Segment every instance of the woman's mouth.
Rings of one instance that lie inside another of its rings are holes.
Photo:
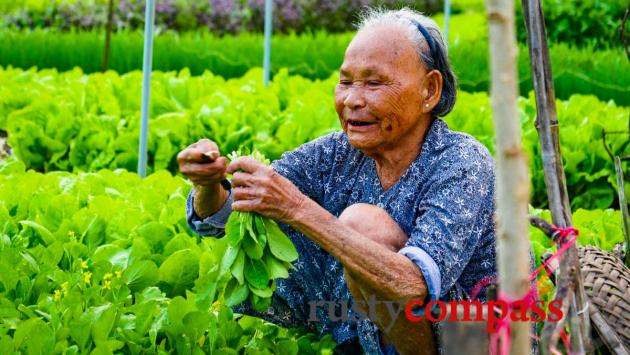
[[[377,124],[375,122],[356,120],[347,120],[347,125],[349,130],[356,131],[365,131],[370,129]]]

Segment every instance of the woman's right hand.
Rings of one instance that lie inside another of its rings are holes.
[[[204,218],[218,211],[223,206],[229,194],[221,187],[220,182],[226,178],[226,172],[228,160],[220,155],[219,147],[212,141],[208,139],[202,139],[182,150],[177,156],[177,160],[180,172],[191,180],[195,186],[194,205],[195,211],[200,218]]]

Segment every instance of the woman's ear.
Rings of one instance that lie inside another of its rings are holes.
[[[427,73],[425,77],[424,84],[424,99],[422,108],[423,112],[428,112],[432,111],[435,106],[439,103],[441,97],[443,81],[443,77],[439,71],[434,69]]]

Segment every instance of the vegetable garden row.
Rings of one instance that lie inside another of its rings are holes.
[[[261,71],[256,69],[237,79],[226,80],[208,73],[201,76],[191,76],[188,71],[153,74],[149,153],[149,171],[167,170],[177,173],[176,154],[187,145],[203,137],[213,137],[226,154],[241,147],[255,148],[271,159],[277,159],[281,154],[328,132],[340,129],[332,103],[334,86],[338,80],[337,73],[322,81],[313,81],[279,72],[268,89],[260,83]],[[140,110],[141,74],[137,72],[120,75],[113,73],[85,75],[78,70],[66,72],[6,69],[0,71],[0,129],[8,131],[8,141],[17,156],[29,168],[44,172],[57,170],[72,171],[92,171],[121,168],[132,171],[136,170]],[[607,208],[617,206],[613,164],[606,152],[601,137],[603,131],[621,131],[627,128],[630,108],[600,101],[592,96],[575,95],[564,101],[557,101],[568,186],[574,208]],[[487,94],[460,92],[455,111],[446,118],[451,128],[472,134],[493,152],[494,135]],[[537,135],[533,122],[535,117],[535,102],[531,96],[520,101],[524,146],[529,155],[533,186],[532,205],[545,207],[546,196]],[[608,142],[618,155],[622,153],[625,136],[608,137]]]
[[[549,42],[564,42],[582,46],[586,45],[601,48],[618,48],[623,46],[615,31],[620,28],[627,4],[626,0],[587,0],[577,1],[543,0]],[[228,33],[261,32],[264,12],[263,1],[205,0],[158,0],[156,8],[156,25],[160,32],[167,30],[180,32],[206,30],[222,34]],[[408,6],[428,14],[437,15],[435,20],[440,20],[438,12],[443,9],[443,0],[370,0],[354,1],[332,0],[323,1],[309,0],[285,0],[274,2],[273,24],[275,32],[303,32],[322,30],[330,32],[345,32],[353,29],[351,20],[365,6],[403,7]],[[0,27],[19,29],[50,28],[64,31],[71,30],[99,30],[106,26],[108,0],[29,0],[0,2]],[[118,0],[113,12],[114,27],[116,31],[141,29],[143,25],[144,2],[140,0]],[[450,0],[451,12],[455,14],[482,14],[484,10],[484,0]],[[526,43],[522,6],[516,1],[516,20],[518,39],[521,43]],[[468,26],[465,31],[488,31],[484,28]]]
[[[189,69],[193,75],[201,75],[206,69],[225,78],[237,78],[243,76],[250,68],[259,66],[262,55],[262,35],[246,33],[235,36],[219,37],[215,34],[194,32],[178,33],[169,32],[158,35],[155,39],[154,69],[165,71]],[[594,51],[594,47],[579,48],[561,42],[550,49],[557,98],[567,99],[576,93],[597,95],[603,101],[614,100],[617,104],[630,105],[630,69],[624,52],[616,49],[605,49]],[[63,71],[79,66],[86,74],[100,71],[105,35],[101,32],[58,33],[45,30],[19,32],[0,29],[0,66],[54,68]],[[290,74],[303,76],[312,79],[327,79],[339,68],[345,48],[352,38],[352,33],[331,34],[326,32],[299,34],[277,35],[272,38],[272,73],[286,67]],[[489,90],[487,23],[482,13],[453,16],[451,23],[449,53],[462,90],[472,92]],[[142,32],[123,32],[113,33],[109,68],[121,73],[142,69]],[[519,47],[519,73],[520,91],[525,94],[532,90],[529,55],[525,45]],[[442,22],[438,15],[435,21]]]

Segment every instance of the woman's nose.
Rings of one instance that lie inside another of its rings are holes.
[[[348,88],[347,95],[344,100],[344,106],[345,106],[351,109],[355,109],[360,108],[365,106],[365,99],[360,88]]]

